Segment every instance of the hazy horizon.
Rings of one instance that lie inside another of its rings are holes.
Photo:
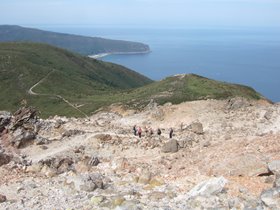
[[[21,25],[25,26],[64,25],[75,25],[80,26],[91,25],[99,25],[110,26],[115,25],[119,26],[146,27],[276,27],[280,27],[280,1],[274,0],[171,0],[148,0],[136,0],[132,1],[124,0],[120,0],[116,2],[108,0],[98,1],[83,0],[79,1],[69,0],[50,0],[46,1],[40,0],[29,0],[23,1],[15,0],[11,0],[6,2],[1,2],[0,24]]]

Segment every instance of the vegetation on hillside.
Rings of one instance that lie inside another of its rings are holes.
[[[104,92],[114,92],[125,89],[138,87],[152,82],[150,79],[119,65],[108,63],[71,53],[67,51],[44,44],[20,43],[0,43],[0,109],[14,110],[19,106],[22,101],[26,101],[30,104],[38,107],[47,115],[56,113],[71,114],[76,111],[71,109],[60,99],[51,95],[60,95],[69,99],[82,99],[94,95],[103,95]],[[28,94],[28,90],[35,84],[43,78],[45,78],[40,84],[33,89],[33,91],[40,94],[35,96]],[[44,96],[41,94],[47,94],[50,96]]]
[[[83,116],[83,113],[90,114],[102,107],[107,106],[113,103],[122,103],[128,106],[132,106],[142,108],[148,104],[152,99],[161,104],[168,102],[176,104],[185,101],[197,100],[210,98],[215,99],[225,99],[231,97],[240,96],[252,99],[259,99],[263,97],[250,87],[211,80],[194,74],[173,76],[157,82],[153,82],[149,79],[135,72],[118,65],[104,62],[74,54],[64,50],[47,45],[42,44],[20,43],[2,43],[0,46],[0,110],[7,110],[14,111],[22,104],[27,104],[37,107],[41,112],[41,117],[46,117],[52,115]],[[39,95],[30,95],[28,92],[33,85],[40,81],[42,81],[31,90]],[[77,110],[65,102],[66,100],[77,108]]]
[[[102,53],[118,53],[120,52],[125,53],[136,52],[134,53],[149,52],[149,46],[141,43],[117,40],[113,40],[94,37],[90,37],[59,33],[52,32],[35,29],[30,28],[26,28],[18,26],[4,25],[0,26],[0,42],[32,42],[49,44],[55,46],[75,52],[84,55],[90,55]]]

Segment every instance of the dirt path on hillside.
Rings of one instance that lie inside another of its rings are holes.
[[[32,95],[41,96],[53,96],[58,98],[62,100],[67,104],[73,108],[77,111],[84,115],[84,116],[88,118],[88,115],[79,109],[74,105],[71,103],[66,99],[60,95],[52,94],[42,94],[34,92],[33,89],[43,82],[49,75],[55,71],[54,69],[51,71],[44,77],[35,84],[28,90],[28,94]]]

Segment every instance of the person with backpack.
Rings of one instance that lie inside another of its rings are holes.
[[[173,132],[173,128],[170,128],[169,137],[170,138],[172,138],[173,134],[174,130]]]
[[[138,134],[139,138],[141,138],[142,130],[140,126],[138,129]]]
[[[157,134],[160,135],[161,135],[161,131],[159,127],[157,130]]]
[[[134,125],[133,128],[134,135],[137,136],[137,132],[136,125]]]

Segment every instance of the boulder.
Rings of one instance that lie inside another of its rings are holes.
[[[238,109],[246,107],[251,106],[251,104],[249,100],[245,98],[241,97],[234,97],[236,98],[232,98],[228,100],[226,107],[226,109],[231,110],[238,110]]]
[[[163,145],[161,151],[165,153],[174,153],[178,151],[178,144],[177,140],[173,139],[169,141]]]
[[[270,209],[280,209],[280,187],[276,187],[276,188],[269,189],[265,191],[263,191],[260,197],[262,202],[264,206],[268,207]]]
[[[256,155],[252,154],[240,155],[236,154],[234,155],[229,157],[229,158],[225,157],[225,158],[217,162],[211,170],[213,175],[218,175],[222,174],[226,176],[256,176],[267,173],[267,166],[266,162]]]
[[[280,187],[280,160],[275,160],[269,163],[268,164],[268,168],[269,172],[273,173],[275,175],[274,186],[275,187]]]
[[[16,135],[14,139],[12,140],[12,144],[17,148],[22,148],[32,143],[33,143],[34,139],[36,138],[36,134],[34,132],[25,130],[26,129],[17,129],[17,130],[14,135]]]
[[[76,190],[81,191],[91,192],[98,188],[100,189],[104,189],[102,177],[100,174],[96,173],[97,174],[84,174],[76,176],[73,180],[74,185],[76,189]]]
[[[10,122],[12,115],[11,117],[11,113],[4,111],[0,111],[0,134]]]
[[[224,187],[227,182],[227,181],[224,177],[220,177],[218,178],[213,178],[200,183],[193,188],[192,190],[188,192],[187,197],[190,198],[199,196],[208,197],[214,195],[218,195],[216,194],[221,193],[224,188]]]
[[[7,164],[12,160],[12,156],[4,153],[5,152],[0,152],[0,166]]]
[[[37,120],[37,110],[35,108],[31,107],[24,107],[22,108],[21,108],[14,113],[14,117],[12,121],[11,128],[11,130],[16,130],[17,128],[22,126],[27,123],[30,123],[34,125]]]
[[[268,164],[268,170],[274,174],[274,175],[279,174],[280,174],[280,160],[275,160],[269,163]]]
[[[202,123],[198,122],[194,122],[187,127],[193,132],[197,134],[203,134],[203,132],[204,134],[203,127]]]

